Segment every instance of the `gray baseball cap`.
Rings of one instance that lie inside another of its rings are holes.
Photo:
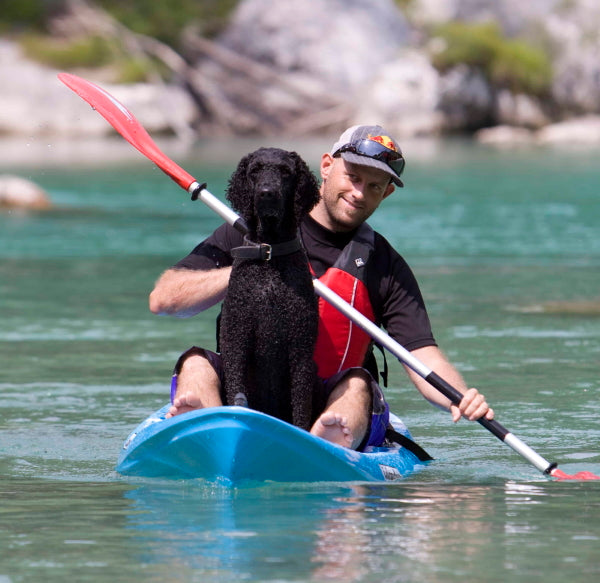
[[[333,146],[330,153],[333,157],[339,155],[345,160],[354,164],[376,168],[389,174],[394,184],[403,187],[403,183],[400,179],[405,163],[400,147],[396,141],[379,125],[356,125],[345,130]]]

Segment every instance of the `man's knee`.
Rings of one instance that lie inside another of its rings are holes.
[[[195,346],[182,353],[175,366],[174,375],[182,377],[205,374],[209,379],[215,376],[220,379],[220,365],[219,358],[217,354]]]
[[[223,404],[220,358],[216,353],[196,347],[193,347],[180,356],[175,368],[171,384],[171,402],[175,404],[175,399],[181,397],[186,401],[185,406],[192,408],[199,408],[219,406]]]
[[[197,386],[205,387],[209,390],[215,390],[220,393],[221,389],[221,365],[219,356],[215,353],[196,347],[192,347],[181,355],[176,364],[173,376],[172,389],[172,396],[178,387],[183,387],[187,389]]]
[[[331,392],[330,396],[330,400],[334,400],[342,396],[353,397],[367,402],[371,402],[371,378],[367,372],[363,369],[356,368],[349,370],[339,382],[335,386]]]
[[[182,360],[179,372],[179,376],[210,371],[214,374],[214,370],[205,355],[195,354],[191,354],[182,359]]]

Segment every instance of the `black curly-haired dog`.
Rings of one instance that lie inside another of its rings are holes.
[[[242,216],[248,227],[245,245],[232,250],[234,262],[226,296],[223,303],[220,330],[220,346],[224,369],[225,389],[228,404],[234,404],[238,392],[245,394],[249,407],[274,416],[306,429],[310,428],[317,376],[313,355],[318,325],[318,309],[307,258],[298,237],[298,227],[302,219],[320,199],[315,177],[297,153],[274,148],[261,148],[243,158],[230,180],[227,197],[235,210]]]

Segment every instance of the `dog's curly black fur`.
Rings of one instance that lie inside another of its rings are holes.
[[[223,361],[227,402],[233,404],[236,393],[244,393],[248,400],[248,406],[308,429],[313,419],[313,401],[317,379],[313,355],[318,325],[318,308],[305,251],[301,249],[290,254],[274,257],[268,261],[257,259],[235,259],[227,293],[223,304],[220,333],[220,345]],[[262,148],[242,158],[230,181],[227,196],[236,211],[245,219],[249,230],[248,239],[256,243],[278,244],[295,239],[300,221],[320,199],[315,177],[297,153],[273,148]]]

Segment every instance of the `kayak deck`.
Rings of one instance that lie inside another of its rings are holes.
[[[333,444],[271,416],[247,408],[227,406],[197,410],[165,420],[168,404],[150,416],[134,430],[124,443],[116,469],[121,474],[131,476],[181,478],[199,478],[234,485],[244,482],[394,481],[405,477],[424,463],[404,447],[372,448],[367,452],[358,452]],[[403,424],[396,429],[409,437],[408,431]]]

